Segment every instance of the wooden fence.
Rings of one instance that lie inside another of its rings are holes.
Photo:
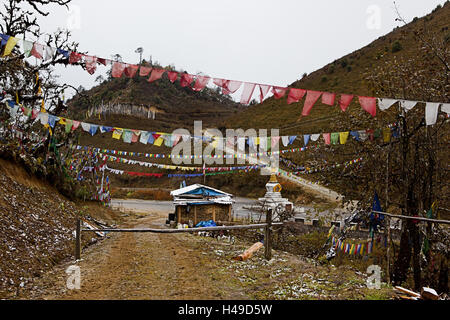
[[[76,228],[75,251],[75,259],[79,260],[81,257],[82,246],[81,241],[81,232],[121,232],[144,233],[162,233],[166,234],[183,233],[189,233],[211,231],[234,230],[265,229],[265,257],[267,260],[271,260],[272,237],[272,226],[282,226],[284,223],[272,223],[272,212],[270,209],[267,214],[266,223],[257,224],[224,226],[191,228],[175,229],[154,229],[150,228],[130,229],[102,228],[104,229],[82,229],[82,220],[78,218]]]

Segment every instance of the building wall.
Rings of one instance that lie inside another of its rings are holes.
[[[217,204],[211,204],[209,205],[194,205],[190,206],[189,212],[187,212],[187,206],[176,206],[176,218],[178,222],[184,224],[188,224],[190,219],[194,224],[194,225],[202,221],[214,220],[215,222],[220,221],[231,221],[231,205]]]

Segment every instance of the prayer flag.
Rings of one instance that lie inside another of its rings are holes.
[[[310,112],[312,108],[316,102],[322,94],[322,92],[318,91],[316,91],[308,90],[307,93],[304,106],[303,108],[302,115],[305,116],[309,115]]]
[[[152,69],[151,75],[150,76],[148,80],[149,83],[153,82],[161,78],[165,71],[164,69]]]
[[[364,110],[372,115],[372,117],[375,117],[376,115],[376,98],[372,97],[366,97],[358,96],[361,106]]]
[[[342,111],[345,112],[349,105],[353,99],[354,95],[342,94],[339,101],[339,105]]]
[[[306,90],[302,89],[291,88],[289,94],[288,93],[287,103],[290,104],[298,102],[303,98],[306,93]]]
[[[9,55],[12,51],[13,49],[16,45],[19,39],[18,39],[14,37],[9,37],[9,38],[4,49],[3,57],[4,55],[4,57]]]

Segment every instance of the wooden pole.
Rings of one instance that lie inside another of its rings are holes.
[[[389,284],[391,282],[390,275],[390,249],[391,241],[390,243],[391,233],[391,218],[389,217],[388,216],[386,220],[387,226],[387,240],[386,238],[387,244],[387,278]]]
[[[82,229],[81,232],[141,232],[146,233],[144,232],[153,233],[188,233],[206,231],[232,230],[260,229],[266,228],[267,224],[263,223],[261,224],[237,225],[226,226],[208,227],[189,228],[179,229],[115,229],[111,228],[97,229]],[[284,223],[279,222],[270,224],[273,226],[282,226]]]
[[[271,236],[272,230],[271,231],[272,221],[272,209],[268,209],[266,216],[265,238],[264,240],[265,250],[265,256],[266,260],[271,260],[272,256],[271,248],[272,246],[272,234]]]
[[[402,219],[413,220],[428,222],[442,224],[450,224],[450,220],[443,220],[433,219],[415,216],[410,216],[398,215],[380,211],[371,211],[373,212],[385,215],[391,217]]]
[[[80,261],[81,257],[81,219],[79,218],[77,219],[76,230],[75,249],[75,259]]]

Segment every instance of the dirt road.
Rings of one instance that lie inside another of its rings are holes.
[[[239,239],[234,242],[187,234],[115,233],[89,247],[83,249],[81,261],[68,261],[59,265],[33,282],[31,287],[26,287],[19,292],[18,299],[120,300],[149,299],[177,300],[192,299],[345,299],[364,299],[371,295],[377,298],[386,298],[388,290],[374,292],[365,287],[365,275],[347,267],[321,266],[309,259],[274,250],[272,261],[264,260],[264,250],[260,250],[249,260],[242,262],[231,259],[241,253],[252,244]],[[129,228],[161,228],[166,216],[166,212],[138,213],[129,212],[122,215],[126,222],[120,227]],[[68,290],[66,269],[72,265],[80,266],[81,275],[81,289]]]
[[[67,290],[66,283],[68,276],[65,272],[66,268],[74,263],[67,263],[61,266],[45,277],[38,285],[41,294],[33,298],[44,299],[175,299],[246,299],[246,295],[215,276],[211,263],[211,258],[203,252],[199,242],[193,240],[192,235],[178,234],[171,235],[142,233],[121,233],[112,235],[107,239],[83,251],[82,260],[75,264],[81,268],[81,290]],[[158,213],[142,217],[133,215],[132,221],[122,227],[149,228],[160,228],[164,218],[162,214]]]

